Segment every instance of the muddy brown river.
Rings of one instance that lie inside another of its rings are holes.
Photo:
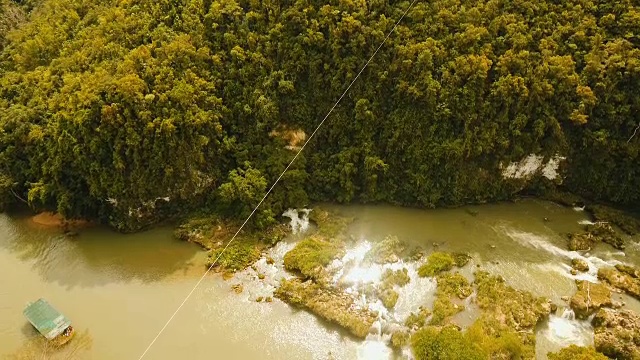
[[[58,230],[36,225],[28,217],[0,215],[0,357],[18,352],[36,334],[21,313],[26,303],[44,297],[69,318],[80,333],[86,332],[92,341],[88,349],[77,354],[78,359],[137,359],[198,280],[204,271],[205,254],[199,247],[172,239],[172,228],[160,228],[133,235],[122,235],[103,228],[86,229],[76,238],[67,238]],[[335,211],[357,218],[348,231],[361,242],[347,254],[353,259],[372,243],[394,234],[404,241],[421,245],[427,250],[462,251],[470,253],[474,259],[463,271],[470,277],[477,263],[490,272],[502,275],[511,286],[549,297],[560,306],[564,304],[560,298],[575,293],[575,278],[596,281],[597,268],[621,262],[640,266],[639,239],[628,239],[628,249],[624,254],[603,243],[588,254],[567,251],[563,233],[580,230],[589,217],[585,212],[530,198],[521,202],[435,210],[422,210],[383,206],[331,206]],[[146,355],[144,359],[410,359],[410,352],[394,353],[386,344],[387,339],[374,330],[365,341],[356,340],[343,331],[304,311],[292,308],[276,299],[271,303],[256,303],[255,298],[271,292],[280,277],[287,276],[281,266],[281,258],[303,234],[299,234],[277,245],[269,254],[277,262],[267,269],[263,259],[257,265],[267,277],[259,281],[248,270],[225,282],[216,274],[206,278]],[[571,311],[560,311],[537,328],[537,357],[544,360],[547,353],[572,344],[589,345],[594,340],[589,322],[574,320]],[[419,306],[433,301],[435,286],[432,280],[416,278],[411,266],[412,280],[402,291],[394,312],[385,315],[387,320],[400,319]],[[591,271],[575,276],[569,274],[570,262],[576,256],[589,261]],[[354,269],[347,275],[358,281],[376,281],[376,269]],[[471,323],[478,313],[470,303],[467,309],[454,320],[463,327]],[[628,308],[640,312],[640,301],[624,296]],[[237,295],[230,287],[242,283],[246,291]],[[386,326],[383,320],[377,326]]]

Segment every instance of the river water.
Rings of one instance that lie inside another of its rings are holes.
[[[84,229],[76,239],[66,238],[59,230],[38,226],[27,217],[0,215],[0,357],[16,352],[34,332],[21,313],[26,303],[43,296],[69,318],[79,332],[87,331],[94,342],[79,359],[137,359],[198,280],[204,271],[205,254],[197,246],[172,239],[172,228],[160,228],[138,234],[123,235],[101,228]],[[528,199],[521,202],[435,210],[422,210],[383,206],[328,206],[341,213],[357,219],[348,231],[361,242],[346,255],[353,260],[370,244],[393,234],[405,242],[420,245],[426,250],[463,251],[473,254],[473,260],[462,272],[471,278],[477,263],[490,272],[501,275],[514,287],[546,296],[563,306],[561,297],[575,293],[574,277],[569,272],[571,257],[585,257],[592,270],[576,277],[593,281],[598,267],[621,262],[640,265],[640,248],[632,240],[625,255],[603,243],[587,255],[567,251],[563,233],[581,230],[582,223],[589,220],[586,213],[538,200]],[[217,275],[208,275],[146,355],[145,359],[208,358],[261,359],[376,359],[405,358],[407,354],[393,353],[384,343],[385,339],[375,331],[364,341],[355,340],[343,331],[304,311],[294,309],[276,299],[270,303],[256,303],[255,298],[269,295],[280,278],[289,276],[281,267],[282,257],[302,235],[298,234],[280,244],[268,253],[277,263],[269,266],[263,258],[254,267],[267,278],[259,280],[253,270],[248,270],[225,282]],[[589,322],[575,320],[571,311],[560,311],[538,327],[537,358],[546,359],[545,354],[571,344],[588,345],[594,340]],[[416,278],[414,264],[405,264],[413,280],[401,290],[396,309],[377,325],[381,328],[403,318],[420,305],[430,305],[435,287],[432,280]],[[472,323],[477,312],[471,303],[454,320],[463,327]],[[344,277],[375,280],[377,269],[360,269],[356,267]],[[624,296],[627,307],[640,312],[640,301]],[[242,283],[246,291],[236,295],[230,285]]]

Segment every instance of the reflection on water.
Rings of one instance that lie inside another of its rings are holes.
[[[180,269],[183,271],[194,263],[189,263],[200,250],[194,246],[187,246],[173,238],[171,228],[158,228],[142,233],[124,235],[102,228],[94,228],[82,230],[79,237],[68,238],[59,230],[36,225],[27,218],[12,219],[0,214],[0,229],[8,229],[7,236],[0,237],[0,248],[6,249],[20,259],[31,264],[46,282],[56,282],[66,287],[81,286],[100,286],[116,281],[158,281]]]
[[[386,266],[364,264],[361,260],[372,244],[394,234],[411,245],[421,245],[427,252],[435,250],[469,252],[474,258],[461,272],[470,279],[478,264],[488,271],[501,275],[513,287],[549,297],[559,305],[563,304],[560,298],[575,293],[575,278],[593,279],[598,268],[619,262],[640,264],[640,248],[630,241],[625,255],[607,245],[596,246],[589,254],[567,251],[565,233],[581,230],[580,221],[588,221],[587,214],[538,200],[527,200],[516,204],[501,204],[442,210],[420,210],[381,206],[329,206],[357,219],[348,231],[359,241],[342,259],[333,262],[339,272],[334,279],[354,290],[365,283],[378,281],[385,268],[407,267],[411,282],[398,289],[398,302],[392,311],[384,311],[366,341],[356,341],[345,332],[304,311],[292,308],[276,299],[272,303],[256,302],[256,298],[271,296],[280,279],[291,275],[282,269],[283,257],[303,235],[282,242],[268,251],[255,265],[225,282],[217,274],[206,278],[147,355],[149,359],[207,359],[214,357],[241,359],[374,359],[407,358],[405,354],[390,351],[386,333],[421,305],[431,308],[436,287],[434,279],[417,277],[419,263],[401,262]],[[76,239],[68,239],[58,231],[32,226],[28,219],[0,215],[0,271],[3,275],[0,279],[0,357],[18,348],[26,339],[21,311],[25,303],[39,297],[45,297],[70,318],[79,329],[88,329],[94,339],[91,358],[96,360],[137,358],[204,272],[205,255],[197,246],[175,241],[168,227],[131,235],[123,235],[99,228],[84,230]],[[593,342],[588,322],[572,319],[569,313],[561,312],[539,326],[537,352],[542,360],[546,351],[554,351],[570,343],[587,344]],[[469,298],[465,303],[466,310],[456,316],[455,321],[465,328],[474,321],[478,311]],[[573,276],[569,271],[570,260],[577,257],[587,260],[590,268],[589,273]],[[289,216],[303,233],[308,224],[304,211]],[[383,310],[382,303],[364,297],[359,304]],[[640,302],[624,295],[628,308],[640,311]],[[241,283],[245,290],[237,295],[230,286]]]

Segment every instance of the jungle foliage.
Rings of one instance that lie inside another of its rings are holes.
[[[58,211],[67,217],[97,218],[127,231],[195,206],[210,207],[229,216],[246,216],[294,156],[283,133],[302,130],[309,135],[408,6],[409,1],[360,0],[320,1],[196,0],[45,0],[39,3],[0,0],[0,206],[9,207],[25,200],[32,208]],[[532,154],[567,156],[565,187],[584,196],[628,206],[640,204],[640,136],[631,137],[640,120],[640,7],[636,1],[573,0],[563,1],[480,0],[419,0],[257,213],[255,225],[266,226],[284,209],[317,200],[379,202],[430,207],[509,198],[523,187],[501,176],[502,166]]]

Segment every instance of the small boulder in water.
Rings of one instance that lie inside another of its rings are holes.
[[[595,240],[590,233],[574,233],[569,235],[569,244],[568,246],[570,250],[575,251],[581,251],[590,250],[595,242]]]
[[[576,314],[577,317],[581,319],[585,319],[589,316],[597,311],[602,307],[607,307],[612,305],[611,293],[608,287],[603,284],[597,284],[586,281],[578,281],[576,282],[578,289],[577,293],[570,299],[570,305]]]
[[[589,266],[587,262],[585,260],[577,258],[573,258],[575,259],[572,259],[572,268],[578,271],[585,272],[589,270]]]
[[[570,298],[569,296],[562,296],[561,299],[562,301],[569,302]]]
[[[456,266],[461,268],[465,266],[471,259],[471,258],[470,254],[457,252],[458,253],[453,253],[452,255],[454,258],[456,265]]]
[[[578,274],[578,271],[575,269],[571,269],[570,271],[571,275],[575,275],[574,276]]]
[[[236,294],[239,294],[243,292],[243,285],[241,284],[234,284],[236,285],[232,285],[232,287],[231,287]]]

